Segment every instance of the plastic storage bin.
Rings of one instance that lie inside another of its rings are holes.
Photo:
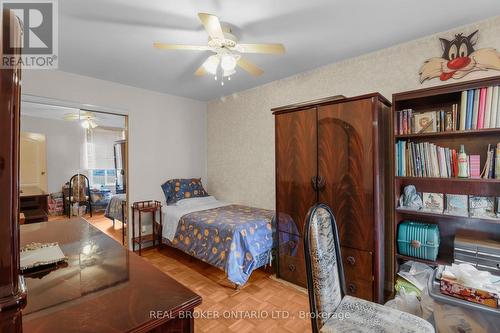
[[[397,241],[398,245],[398,252],[403,255],[434,261],[436,260],[438,253],[440,241],[438,225],[407,221],[404,221],[399,224]]]

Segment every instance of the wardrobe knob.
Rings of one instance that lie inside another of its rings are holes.
[[[317,189],[319,190],[323,190],[325,186],[326,182],[324,178],[322,176],[318,176],[317,181]]]
[[[355,284],[351,283],[348,284],[348,289],[351,293],[355,293],[357,289]]]
[[[318,189],[317,184],[317,177],[315,176],[314,175],[311,179],[312,186],[315,191],[319,190]]]
[[[346,260],[347,260],[347,261],[350,265],[354,265],[356,262],[355,258],[352,256],[348,256]]]
[[[292,264],[289,264],[288,267],[291,272],[294,272],[296,270],[296,266]]]

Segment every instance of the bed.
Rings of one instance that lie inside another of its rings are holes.
[[[125,228],[123,227],[126,223],[126,194],[116,194],[111,197],[103,215],[107,218],[111,219],[113,223],[113,228],[115,224],[115,220],[118,220],[122,222],[122,240],[122,244],[125,244]]]
[[[173,205],[164,205],[163,210],[163,228],[162,235],[165,243],[190,255],[225,271],[229,280],[237,286],[245,285],[253,270],[270,263],[274,246],[274,211],[239,205],[229,204],[219,201],[212,196],[206,196],[179,200]]]
[[[123,220],[125,220],[125,216],[123,208],[124,208],[123,205],[126,201],[126,194],[116,194],[111,197],[111,198],[105,210],[104,216],[108,218],[113,220],[113,225],[115,220],[120,220],[118,221],[127,222]]]

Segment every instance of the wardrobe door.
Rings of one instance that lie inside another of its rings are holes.
[[[374,247],[373,178],[373,126],[372,103],[371,99],[358,100],[318,107],[318,174],[319,182],[325,182],[319,188],[319,201],[328,204],[332,209],[335,215],[339,230],[341,246],[367,251],[372,251]]]
[[[303,231],[304,220],[308,211],[317,201],[317,194],[313,186],[312,179],[317,175],[317,115],[316,108],[306,110],[286,113],[276,115],[276,201],[277,210],[279,215],[278,230],[294,234],[302,235]]]
[[[317,112],[315,108],[305,110],[278,114],[275,119],[276,123],[276,205],[279,240],[279,275],[284,279],[302,286],[306,286],[304,256],[302,242],[303,226],[307,212],[317,201],[317,193],[313,187],[312,180],[317,174]]]

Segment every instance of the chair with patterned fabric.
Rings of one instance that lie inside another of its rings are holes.
[[[72,206],[76,203],[80,204],[85,203],[90,213],[90,217],[92,217],[92,207],[90,191],[90,185],[89,180],[86,175],[80,174],[76,174],[71,177],[69,182],[68,205],[68,217],[71,217],[72,213]]]
[[[339,333],[343,332],[412,333],[431,333],[435,330],[430,323],[416,316],[381,305],[357,298],[345,295],[344,275],[341,257],[338,233],[335,218],[329,207],[324,204],[317,204],[310,209],[306,218],[304,230],[304,240],[306,264],[307,282],[311,312],[312,329],[314,333],[332,332]]]

